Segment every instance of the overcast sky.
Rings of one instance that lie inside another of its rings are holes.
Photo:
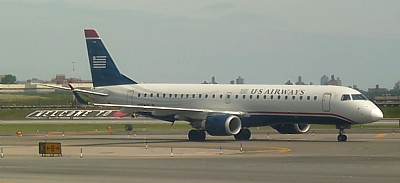
[[[297,76],[302,75],[304,81],[318,83],[321,76],[334,74],[342,79],[344,85],[357,85],[364,90],[377,84],[391,89],[400,78],[400,0],[266,0],[254,1],[210,0],[187,1],[175,0],[54,0],[0,0],[0,47],[1,59],[0,74],[14,73],[22,81],[32,78],[49,80],[59,73],[63,73],[70,77],[74,76],[90,80],[90,74],[83,32],[83,28],[96,28],[100,34],[121,71],[133,79],[147,83],[199,83],[215,75],[219,83],[228,83],[239,75],[245,78],[246,83],[267,84],[282,84],[289,79],[296,82]],[[76,62],[74,74],[72,62]]]

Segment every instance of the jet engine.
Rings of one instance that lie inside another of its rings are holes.
[[[240,118],[236,116],[232,115],[218,115],[214,116],[208,116],[205,121],[204,124],[204,128],[207,133],[214,136],[223,136],[236,135],[241,129],[242,124]]]
[[[278,124],[276,125],[275,125],[270,126],[279,132],[279,133],[284,134],[301,134],[306,133],[308,132],[310,128],[310,124]]]

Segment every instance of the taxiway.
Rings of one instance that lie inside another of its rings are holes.
[[[0,159],[0,183],[27,182],[38,182],[42,183],[53,182],[169,182],[177,183],[190,182],[314,182],[400,182],[400,134],[391,130],[373,130],[349,131],[349,142],[336,142],[336,133],[322,130],[311,133],[299,135],[285,135],[273,133],[255,133],[251,141],[238,142],[229,137],[208,137],[207,142],[187,142],[185,131],[141,132],[136,134],[116,133],[112,135],[104,133],[98,134],[84,134],[66,133],[64,137],[59,134],[27,134],[22,137],[8,134],[0,135],[0,144],[4,152],[4,158]],[[63,157],[41,157],[38,153],[38,142],[62,142]],[[83,157],[79,156],[82,147]]]

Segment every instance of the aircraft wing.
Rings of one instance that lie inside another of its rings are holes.
[[[226,114],[242,116],[246,115],[247,113],[239,111],[222,111],[218,110],[202,109],[185,108],[169,107],[149,106],[132,105],[116,104],[105,104],[93,103],[91,104],[95,106],[114,107],[125,108],[137,110],[139,112],[145,112],[160,111],[167,112],[171,114],[192,113],[216,114]]]

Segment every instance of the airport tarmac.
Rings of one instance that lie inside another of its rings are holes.
[[[207,142],[187,142],[186,131],[139,132],[135,135],[123,132],[111,134],[103,133],[89,133],[85,134],[67,133],[63,136],[59,133],[39,134],[25,134],[22,138],[9,134],[0,134],[0,146],[3,147],[4,157],[0,159],[0,183],[38,182],[42,183],[55,182],[170,182],[178,183],[185,182],[323,182],[400,182],[400,131],[382,130],[348,130],[349,142],[336,142],[336,134],[331,130],[322,130],[312,133],[297,135],[286,135],[274,133],[254,133],[252,140],[242,142],[234,141],[232,137],[208,137]],[[41,157],[38,153],[38,142],[62,142],[63,157]],[[82,158],[80,157],[82,147]]]

